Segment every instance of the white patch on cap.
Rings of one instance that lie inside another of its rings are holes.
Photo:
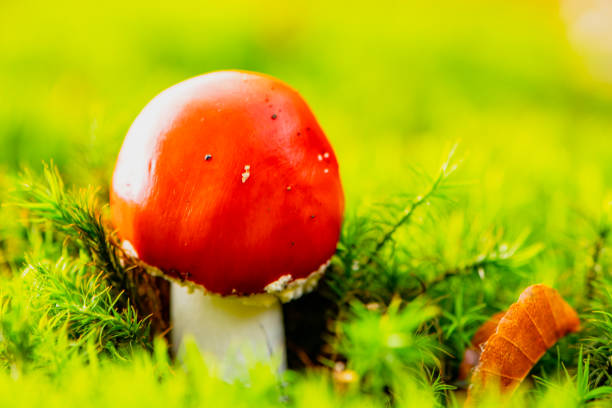
[[[244,172],[241,174],[242,178],[242,183],[245,183],[248,179],[250,176],[250,165],[245,165],[244,168]]]
[[[283,275],[275,281],[267,285],[264,289],[266,293],[276,296],[284,303],[300,297],[304,294],[312,291],[315,287],[332,260],[330,259],[306,277],[292,280],[292,274]]]
[[[287,286],[292,280],[292,276],[291,274],[287,274],[282,276],[278,279],[265,287],[266,292],[279,292],[285,289]]]
[[[132,244],[128,241],[127,240],[123,241],[121,246],[124,252],[129,256],[134,258],[138,258],[138,255]]]

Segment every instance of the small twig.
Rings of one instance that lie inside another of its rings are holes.
[[[424,293],[426,291],[450,278],[457,276],[465,275],[475,270],[489,266],[495,265],[498,262],[494,259],[482,259],[484,260],[479,260],[464,266],[460,268],[454,268],[446,270],[445,272],[426,284],[425,289],[420,294]]]
[[[426,192],[416,197],[409,206],[404,209],[402,217],[397,221],[385,232],[383,236],[376,245],[372,253],[363,264],[365,266],[369,265],[374,262],[375,256],[392,238],[395,233],[400,227],[409,222],[416,210],[424,204],[437,193],[443,182],[457,169],[457,165],[450,165],[451,160],[455,152],[457,145],[455,145],[451,150],[446,161],[441,167],[440,171],[437,177]]]

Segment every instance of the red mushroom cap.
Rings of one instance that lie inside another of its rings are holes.
[[[121,239],[128,241],[140,260],[160,270],[167,276],[199,284],[209,291],[225,295],[262,293],[273,282],[287,283],[308,277],[334,254],[339,237],[344,207],[344,200],[336,158],[331,146],[308,106],[298,93],[283,82],[265,75],[247,72],[224,71],[210,73],[186,80],[162,92],[147,105],[132,124],[121,149],[113,176],[110,200],[112,221]]]

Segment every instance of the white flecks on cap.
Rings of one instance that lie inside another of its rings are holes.
[[[322,161],[323,160],[323,156],[320,154],[319,153],[317,157],[318,161]]]
[[[242,183],[245,183],[248,179],[250,176],[250,165],[245,165],[244,168],[244,172],[241,174],[242,178]]]
[[[325,167],[324,172],[326,175],[329,171],[329,169],[327,168],[326,169]]]
[[[323,157],[326,159],[330,157],[328,156],[330,156],[328,152],[325,152],[323,155]]]

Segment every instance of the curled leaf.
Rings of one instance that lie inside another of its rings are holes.
[[[483,347],[486,342],[496,330],[499,322],[506,313],[506,310],[495,314],[476,331],[471,341],[471,346],[465,350],[463,359],[459,368],[459,380],[464,380],[468,379],[474,367],[478,364]]]
[[[581,325],[577,313],[555,290],[540,283],[529,287],[523,291],[517,302],[512,305],[499,321],[495,331],[485,342],[478,364],[474,370],[466,404],[476,402],[485,393],[497,392],[496,386],[502,394],[510,394],[516,389],[534,365],[550,347],[567,334],[578,331]],[[486,336],[485,328],[482,334]]]

